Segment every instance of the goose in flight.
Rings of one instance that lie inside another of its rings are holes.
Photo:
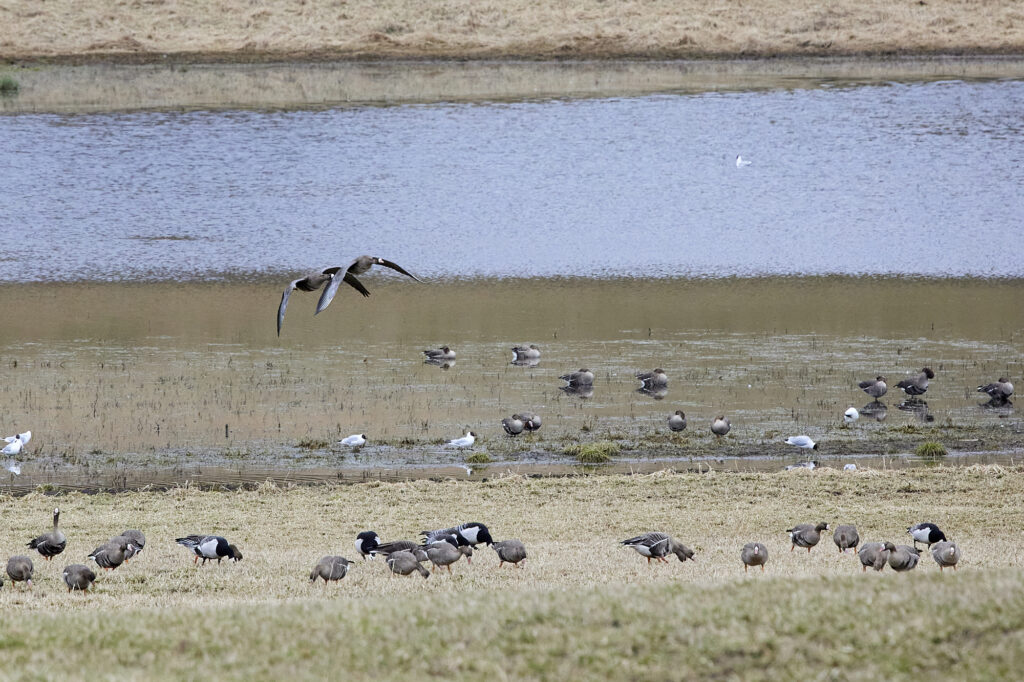
[[[364,255],[357,258],[345,267],[336,266],[313,272],[299,279],[293,280],[283,293],[277,316],[277,328],[279,337],[291,292],[297,289],[309,292],[315,291],[327,285],[320,297],[315,314],[318,314],[328,307],[335,296],[342,280],[367,298],[371,294],[356,277],[370,270],[374,264],[390,268],[419,282],[422,281],[395,263],[382,258]]]

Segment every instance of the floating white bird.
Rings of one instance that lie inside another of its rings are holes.
[[[850,463],[844,465],[843,469],[845,470],[843,471],[856,471],[857,467],[856,464]]]
[[[844,413],[844,423],[850,423],[854,422],[859,419],[860,415],[858,411],[855,407],[851,406]]]
[[[737,155],[736,160],[736,167],[739,168],[751,165],[752,161],[744,160],[742,159],[741,155]]]
[[[786,443],[792,445],[802,448],[809,449],[817,449],[817,444],[809,437],[805,435],[800,435],[798,436],[792,436],[786,439]]]
[[[470,431],[463,437],[449,441],[448,445],[454,447],[459,447],[459,448],[472,446],[475,442],[476,436],[475,432]]]
[[[366,439],[365,434],[353,434],[341,440],[340,443],[343,445],[357,447],[363,446],[367,442]]]

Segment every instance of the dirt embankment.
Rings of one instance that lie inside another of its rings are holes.
[[[578,0],[573,2],[539,3],[522,0],[440,0],[426,4],[417,0],[337,0],[330,2],[282,0],[99,0],[87,3],[70,0],[10,0],[0,5],[0,59],[24,60],[152,62],[171,58],[183,61],[258,61],[288,59],[412,58],[678,58],[797,55],[960,54],[1007,54],[1024,52],[1024,6],[1015,0],[829,0],[761,0],[708,2],[704,0]]]

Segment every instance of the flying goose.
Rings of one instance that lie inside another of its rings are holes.
[[[920,557],[920,552],[916,548],[904,545],[898,545],[894,551],[890,552],[888,560],[889,566],[898,572],[904,572],[914,569],[918,564]]]
[[[961,552],[957,545],[950,541],[943,541],[935,544],[931,549],[932,556],[940,568],[940,572],[946,567],[952,566],[955,571],[958,563],[961,557]]]
[[[888,561],[891,552],[895,551],[895,546],[890,542],[871,542],[862,545],[858,554],[862,567],[862,573],[869,567],[873,567],[875,571],[882,571]]]
[[[369,297],[370,293],[355,276],[369,271],[373,265],[381,265],[397,271],[419,282],[420,280],[393,262],[377,257],[363,255],[352,261],[348,266],[342,267],[338,266],[312,272],[301,278],[292,281],[283,293],[277,316],[277,328],[279,337],[291,292],[297,289],[308,292],[317,291],[327,282],[327,286],[320,297],[315,314],[322,312],[332,301],[342,281],[350,285],[365,297]]]
[[[63,552],[66,546],[66,537],[62,531],[58,528],[60,511],[59,508],[55,508],[53,518],[53,531],[39,536],[32,540],[27,544],[28,548],[37,550],[47,561]]]
[[[224,557],[236,562],[242,560],[242,554],[234,545],[230,544],[224,537],[208,535],[191,535],[176,539],[176,542],[192,550],[195,555],[194,564],[202,557],[204,566],[208,560],[216,559],[219,565]]]
[[[808,436],[803,435],[787,437],[786,442],[787,444],[806,449],[817,449],[819,445]]]
[[[322,578],[326,587],[328,581],[339,581],[347,575],[350,562],[346,559],[340,556],[323,556],[314,567],[310,575],[310,579],[311,583],[315,583],[318,578]]]
[[[419,572],[424,578],[430,578],[430,572],[425,569],[411,552],[407,551],[399,551],[391,554],[387,557],[386,562],[389,568],[393,573],[406,576],[415,571]]]
[[[649,532],[623,541],[622,545],[633,548],[642,556],[646,557],[649,565],[652,558],[667,564],[666,555],[675,554],[681,563],[689,559],[694,561],[694,554],[693,550],[680,543],[666,533],[660,532]]]
[[[574,372],[570,372],[559,377],[561,380],[566,381],[569,387],[587,387],[592,386],[594,380],[594,376],[593,372],[586,368],[582,368]]]
[[[798,546],[805,548],[810,552],[811,548],[819,544],[821,531],[828,530],[828,524],[823,522],[816,525],[808,524],[800,524],[786,531],[791,536],[791,552]]]
[[[902,380],[897,384],[897,387],[903,389],[906,395],[917,396],[922,395],[927,391],[929,384],[929,380],[935,377],[934,371],[927,367],[921,370],[920,374],[915,377]]]
[[[852,547],[856,555],[860,537],[854,525],[843,524],[836,527],[833,535],[833,539],[838,548],[840,553],[844,553],[847,549]]]
[[[124,562],[129,549],[134,550],[134,546],[129,539],[123,536],[117,536],[96,548],[93,552],[88,555],[88,558],[93,559],[98,565],[106,570],[112,570],[117,568]]]
[[[668,377],[662,368],[657,368],[650,372],[635,373],[635,377],[642,383],[642,388],[650,390],[668,386]]]
[[[28,556],[18,555],[9,558],[6,568],[7,574],[13,582],[25,582],[30,588],[32,585],[32,578],[34,570],[34,564]]]
[[[988,394],[996,403],[1005,403],[1014,392],[1013,384],[1005,377],[1000,377],[998,381],[977,387],[977,392],[982,392]]]
[[[928,522],[921,522],[907,528],[907,532],[914,538],[914,547],[916,548],[918,542],[926,543],[929,548],[934,544],[947,539],[944,533],[936,524]]]
[[[671,431],[676,432],[680,432],[686,429],[687,425],[687,422],[685,414],[682,410],[678,410],[668,418],[668,425]]]
[[[68,588],[69,594],[72,590],[87,591],[92,587],[96,577],[95,573],[85,565],[79,564],[73,564],[66,567],[62,574],[63,579]]]
[[[497,553],[499,560],[499,569],[506,562],[510,563],[519,568],[521,562],[525,560],[527,556],[524,544],[518,538],[509,540],[493,542],[491,546]]]
[[[422,351],[426,358],[426,362],[440,363],[446,361],[452,361],[456,359],[456,352],[446,345],[438,349],[428,349]]]
[[[719,437],[724,436],[731,430],[731,425],[729,419],[723,416],[718,416],[713,421],[711,428],[712,433]]]
[[[525,428],[525,423],[520,414],[515,414],[510,418],[501,419],[502,426],[506,433],[511,436],[516,436],[522,433]]]
[[[887,392],[888,387],[884,376],[878,375],[875,380],[867,380],[859,382],[858,386],[866,393],[877,401],[880,397],[884,396]]]
[[[764,566],[768,559],[768,551],[764,544],[757,542],[754,542],[745,544],[741,552],[741,559],[744,565],[745,574],[750,566],[760,566],[763,573],[764,571]]]
[[[372,556],[380,545],[378,533],[371,531],[364,531],[357,534],[355,542],[355,547],[357,551],[362,557],[365,562],[367,556]]]

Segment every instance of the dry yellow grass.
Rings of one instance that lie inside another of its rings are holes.
[[[886,0],[768,0],[708,3],[701,0],[626,0],[618,3],[595,0],[550,3],[498,0],[442,0],[425,4],[416,0],[313,2],[294,3],[287,0],[231,1],[103,0],[99,2],[12,0],[0,7],[4,31],[0,41],[0,56],[8,58],[108,55],[155,59],[178,53],[234,59],[333,57],[568,57],[589,58],[624,57],[669,58],[737,55],[919,53],[954,52],[1019,53],[1024,45],[1024,9],[1015,1],[941,0],[894,2]]]
[[[337,669],[357,678],[380,676],[380,660],[392,663],[384,677],[426,674],[509,679],[581,676],[688,678],[715,673],[754,677],[845,669],[851,677],[899,677],[941,670],[958,678],[1000,676],[1023,662],[1024,578],[1018,545],[1024,525],[1024,468],[977,467],[917,471],[621,476],[537,480],[512,477],[484,483],[426,482],[218,493],[182,489],[117,495],[0,498],[5,527],[0,558],[24,551],[24,541],[46,528],[53,505],[60,505],[70,544],[52,564],[38,559],[35,589],[0,589],[0,607],[6,615],[0,642],[0,669],[56,677],[104,664],[113,676],[188,677],[200,666],[206,674],[263,678],[279,674],[322,675]],[[519,537],[530,553],[524,569],[498,569],[494,552],[481,548],[471,566],[459,561],[452,576],[392,578],[380,562],[360,562],[340,584],[310,586],[307,575],[320,556],[335,552],[352,558],[355,532],[373,527],[387,539],[412,538],[419,530],[461,520],[484,520],[497,539]],[[938,522],[964,551],[960,571],[941,573],[928,554],[911,574],[862,574],[855,556],[838,554],[829,536],[810,553],[790,551],[786,529],[796,522],[855,522],[864,540],[908,541],[906,526],[923,519]],[[58,572],[125,527],[144,529],[149,542],[137,561],[101,577],[94,595],[67,594]],[[669,531],[698,551],[695,562],[652,565],[617,542],[651,528]],[[238,565],[194,567],[188,552],[172,539],[193,532],[219,532],[238,544],[246,558]],[[771,556],[766,572],[745,575],[739,561],[740,546],[751,539],[767,543]],[[62,655],[44,669],[42,662],[53,649]]]

